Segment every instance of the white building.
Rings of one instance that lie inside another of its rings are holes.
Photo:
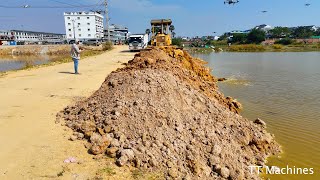
[[[128,32],[128,28],[120,25],[113,24],[109,26],[110,36],[110,38],[112,42],[121,41],[123,42],[127,40],[129,31]],[[108,37],[108,32],[106,29],[104,33],[104,38],[107,39]]]
[[[31,31],[21,30],[5,30],[1,31],[0,32],[0,45],[3,44],[10,44],[14,45],[19,44],[17,45],[32,44],[60,44],[64,43],[65,39],[65,35],[63,34],[54,33],[42,32]]]
[[[103,38],[104,34],[104,29],[103,20],[104,18],[100,13],[96,12],[65,12],[64,15],[65,23],[66,35],[68,42],[75,39],[80,39],[78,40],[82,41],[90,39],[99,39]]]

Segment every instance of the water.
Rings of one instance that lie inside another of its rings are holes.
[[[55,57],[47,56],[9,56],[1,57],[0,55],[0,72],[3,72],[11,70],[17,70],[33,66],[37,65],[46,64],[56,59]]]
[[[193,55],[209,62],[209,67],[213,68],[212,73],[218,77],[225,77],[231,79],[225,82],[219,83],[220,90],[227,96],[231,96],[237,99],[244,105],[244,109],[241,114],[248,119],[253,120],[259,117],[268,123],[268,131],[276,135],[276,139],[281,145],[284,152],[280,157],[273,157],[268,160],[268,166],[289,167],[313,168],[314,175],[305,175],[301,176],[295,175],[280,175],[266,176],[272,179],[320,179],[320,52],[308,52],[302,53],[222,53],[200,54]]]

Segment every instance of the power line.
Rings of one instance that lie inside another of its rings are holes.
[[[76,6],[73,4],[68,3],[55,0],[50,0],[48,1],[55,2],[61,4],[72,6]]]
[[[66,8],[64,9],[71,8],[79,8],[94,7],[101,6],[104,4],[94,4],[90,5],[82,5],[66,6],[33,6],[29,5],[17,6],[10,6],[0,5],[0,8],[8,8],[12,9],[27,8],[35,8],[50,9],[48,8],[53,9],[57,9],[61,8],[59,9]]]

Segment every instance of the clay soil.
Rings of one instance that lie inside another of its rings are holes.
[[[160,171],[165,179],[259,179],[258,174],[250,174],[248,166],[253,165],[263,165],[267,157],[280,152],[280,147],[274,140],[273,136],[265,130],[265,123],[261,120],[251,121],[239,115],[241,104],[230,97],[224,97],[216,85],[217,79],[210,74],[210,70],[206,67],[204,61],[191,57],[187,52],[169,47],[171,48],[154,48],[148,51],[144,51],[136,55],[134,59],[128,62],[125,67],[112,72],[105,80],[99,89],[89,98],[78,102],[74,105],[66,107],[63,111],[57,114],[57,121],[71,128],[74,132],[70,139],[75,141],[80,140],[87,142],[86,146],[91,154],[114,158],[114,163],[121,167],[125,166],[134,167],[148,171]]]

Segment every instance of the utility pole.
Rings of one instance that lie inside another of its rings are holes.
[[[109,19],[108,4],[108,0],[104,0],[105,10],[106,25],[107,34],[108,36],[108,42],[111,42],[110,35],[109,23]]]

